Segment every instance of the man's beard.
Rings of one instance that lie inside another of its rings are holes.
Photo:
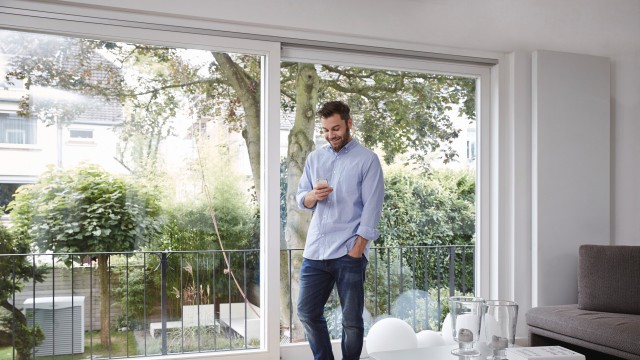
[[[344,135],[340,138],[338,144],[334,145],[333,141],[327,140],[334,150],[334,151],[339,152],[351,139],[350,133],[350,129],[348,127]]]

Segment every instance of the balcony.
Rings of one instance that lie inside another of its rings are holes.
[[[22,341],[20,327],[23,322],[30,328],[36,323],[43,336],[36,347],[29,348],[30,357],[51,356],[67,359],[80,358],[121,358],[252,349],[260,347],[259,250],[216,251],[45,254],[12,255],[0,254],[0,263],[9,265],[2,270],[7,287],[11,289],[9,298],[0,303],[0,317],[3,321],[0,345],[0,359],[18,359],[17,348]],[[426,329],[438,330],[447,311],[447,298],[454,294],[469,294],[474,292],[474,246],[424,246],[371,249],[366,278],[365,333],[377,319],[389,316],[402,318],[418,331]],[[305,341],[295,314],[295,278],[298,270],[295,265],[302,255],[302,249],[282,250],[282,285],[288,295],[282,297],[281,330],[281,343]],[[324,309],[332,339],[338,339],[341,333],[340,308],[335,292]],[[24,282],[17,268],[26,266],[31,273]],[[28,333],[32,340],[39,336],[33,331]]]

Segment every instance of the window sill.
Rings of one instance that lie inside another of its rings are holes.
[[[42,151],[42,147],[39,146],[35,144],[18,144],[0,143],[0,150],[4,149],[11,150],[21,150],[38,151]]]

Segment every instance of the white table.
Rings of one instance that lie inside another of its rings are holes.
[[[372,354],[369,354],[369,359],[376,360],[451,360],[459,360],[460,358],[451,354],[451,350],[457,347],[457,343],[452,345],[438,346],[388,351],[376,352]],[[477,357],[474,359],[481,359],[481,357]]]

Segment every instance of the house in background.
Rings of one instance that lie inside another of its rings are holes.
[[[116,129],[122,123],[124,114],[123,107],[119,104],[89,97],[83,97],[58,90],[33,87],[27,92],[19,81],[15,81],[12,85],[7,82],[0,83],[0,160],[0,209],[11,201],[13,193],[20,185],[32,183],[50,166],[61,168],[70,168],[85,162],[96,163],[112,173],[125,173],[129,172],[117,159],[118,135]],[[84,111],[68,122],[48,126],[34,117],[28,118],[17,115],[20,100],[28,95],[32,102],[44,97],[61,96],[68,98],[76,98],[83,103]]]

